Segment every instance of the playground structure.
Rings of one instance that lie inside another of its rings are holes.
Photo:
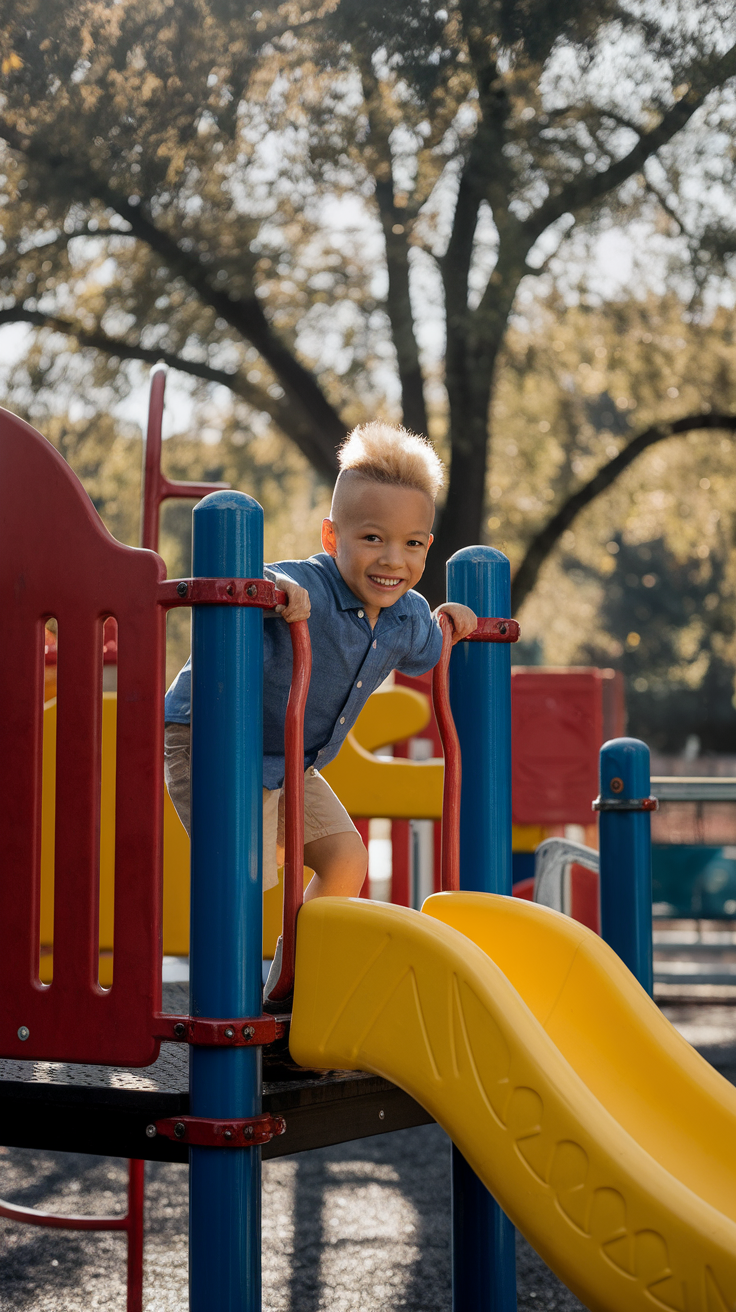
[[[651,899],[648,884],[649,754],[632,739],[607,744],[600,760],[602,938],[546,909],[510,897],[511,859],[509,647],[502,641],[460,643],[449,661],[449,696],[465,767],[460,801],[459,751],[447,753],[443,887],[422,912],[343,898],[308,905],[299,913],[291,1053],[304,1066],[357,1071],[350,1096],[344,1075],[328,1129],[323,1115],[335,1084],[323,1083],[321,1109],[262,1110],[259,1049],[280,1026],[261,1014],[260,776],[261,606],[276,604],[276,591],[262,581],[261,507],[240,493],[210,495],[194,512],[194,578],[166,583],[158,557],[121,546],[108,536],[70,470],[42,437],[7,414],[0,425],[3,501],[0,585],[6,622],[0,677],[9,716],[0,790],[4,879],[0,894],[4,1010],[0,1051],[15,1067],[0,1093],[12,1142],[191,1162],[191,1309],[259,1309],[259,1144],[286,1152],[435,1117],[454,1138],[454,1308],[514,1307],[512,1219],[575,1292],[594,1310],[665,1307],[721,1312],[736,1300],[733,1136],[736,1092],[679,1038],[651,1002]],[[191,1001],[189,1015],[166,1013],[161,1008],[161,929],[163,610],[193,603],[192,882]],[[62,1086],[19,1079],[15,1066],[35,1061],[84,1062],[153,1069],[161,1039],[192,1046],[190,1095],[138,1094],[138,1110],[89,1086],[64,1099]],[[99,837],[103,622],[115,616],[119,637],[112,983],[105,988],[100,975]],[[54,956],[50,985],[40,977],[43,625],[53,615],[60,628],[54,875]],[[487,617],[478,636],[507,637],[508,561],[490,548],[470,548],[448,563],[448,595]],[[301,776],[297,702],[293,708],[285,928],[294,927],[302,877],[298,783]],[[7,1118],[25,1099],[33,1111]]]

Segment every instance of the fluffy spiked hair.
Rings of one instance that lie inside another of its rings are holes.
[[[347,437],[338,452],[340,474],[351,472],[377,482],[415,489],[425,493],[434,502],[444,480],[444,472],[442,463],[427,439],[401,427],[378,421],[357,426]]]

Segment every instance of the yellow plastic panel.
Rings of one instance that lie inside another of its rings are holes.
[[[370,754],[377,748],[400,741],[425,727],[429,719],[429,701],[424,695],[413,690],[397,687],[376,692],[369,699],[335,760],[320,771],[351,815],[364,818],[440,819],[442,805],[443,763],[436,761],[416,762],[403,759],[378,759]]]
[[[369,752],[404,740],[420,733],[429,723],[431,712],[429,698],[416,690],[401,686],[379,689],[371,695],[351,731],[358,743]]]
[[[736,1092],[675,1032],[612,951],[591,931],[543,907],[516,899],[462,893],[437,895],[425,902],[425,913],[354,899],[323,899],[306,904],[299,919],[295,1002],[289,1047],[303,1065],[372,1071],[402,1086],[435,1117],[531,1244],[592,1312],[650,1312],[658,1307],[685,1312],[732,1312],[736,1304]]]

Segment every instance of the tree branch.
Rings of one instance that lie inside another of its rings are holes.
[[[575,492],[530,543],[512,582],[512,608],[517,611],[534,587],[542,566],[563,533],[571,524],[579,513],[603,492],[609,488],[619,476],[642,452],[661,440],[698,429],[720,429],[736,433],[736,415],[717,413],[705,413],[651,426],[633,438],[617,456],[598,471],[591,480]]]
[[[390,134],[391,129],[381,105],[381,87],[372,70],[370,59],[358,52],[363,93],[370,129],[369,147],[365,155],[374,157],[375,196],[384,235],[388,277],[387,309],[391,326],[402,393],[403,422],[411,429],[420,433],[427,432],[427,415],[424,394],[424,384],[412,313],[409,278],[409,241],[405,228],[407,217],[403,208],[396,206]]]
[[[675,136],[685,125],[704,101],[712,89],[736,74],[736,44],[711,64],[710,75],[703,67],[692,73],[695,84],[677,103],[664,113],[658,125],[642,135],[629,153],[600,173],[578,176],[545,201],[522,226],[535,239],[553,222],[566,212],[575,212],[590,205],[618,187],[631,176],[641,171],[647,159]]]
[[[203,380],[224,386],[245,401],[256,410],[266,412],[288,437],[293,440],[318,473],[329,479],[333,479],[336,471],[336,462],[326,463],[321,450],[316,448],[312,438],[313,430],[311,425],[303,425],[286,397],[274,398],[266,390],[251,384],[243,374],[214,368],[206,363],[188,360],[174,353],[158,348],[148,348],[111,337],[101,331],[90,332],[71,322],[27,307],[20,306],[0,310],[0,326],[8,323],[23,322],[60,333],[73,339],[82,347],[95,350],[124,359],[141,361],[153,365],[161,361],[171,368]]]
[[[37,141],[27,138],[6,121],[0,119],[0,135],[12,149],[53,172],[64,171],[67,179],[66,189],[72,179],[89,194],[114,211],[130,225],[131,233],[159,256],[173,275],[181,277],[215,313],[255,346],[274,372],[292,405],[300,411],[300,426],[304,431],[309,424],[312,430],[311,444],[319,454],[318,469],[337,469],[335,449],[345,436],[346,426],[326,397],[314,376],[279,338],[267,320],[257,296],[235,297],[210,285],[209,271],[194,254],[184,251],[175,239],[157,226],[146,213],[142,204],[133,204],[118,194],[83,162],[63,155],[52,155]]]

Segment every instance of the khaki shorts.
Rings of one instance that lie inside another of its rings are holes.
[[[329,785],[313,766],[305,771],[305,844],[333,834],[357,831],[347,812]],[[167,723],[165,727],[165,780],[172,802],[188,834],[191,828],[190,777],[190,725]],[[278,884],[277,870],[284,860],[284,789],[269,790],[263,788],[263,885],[264,891]]]

